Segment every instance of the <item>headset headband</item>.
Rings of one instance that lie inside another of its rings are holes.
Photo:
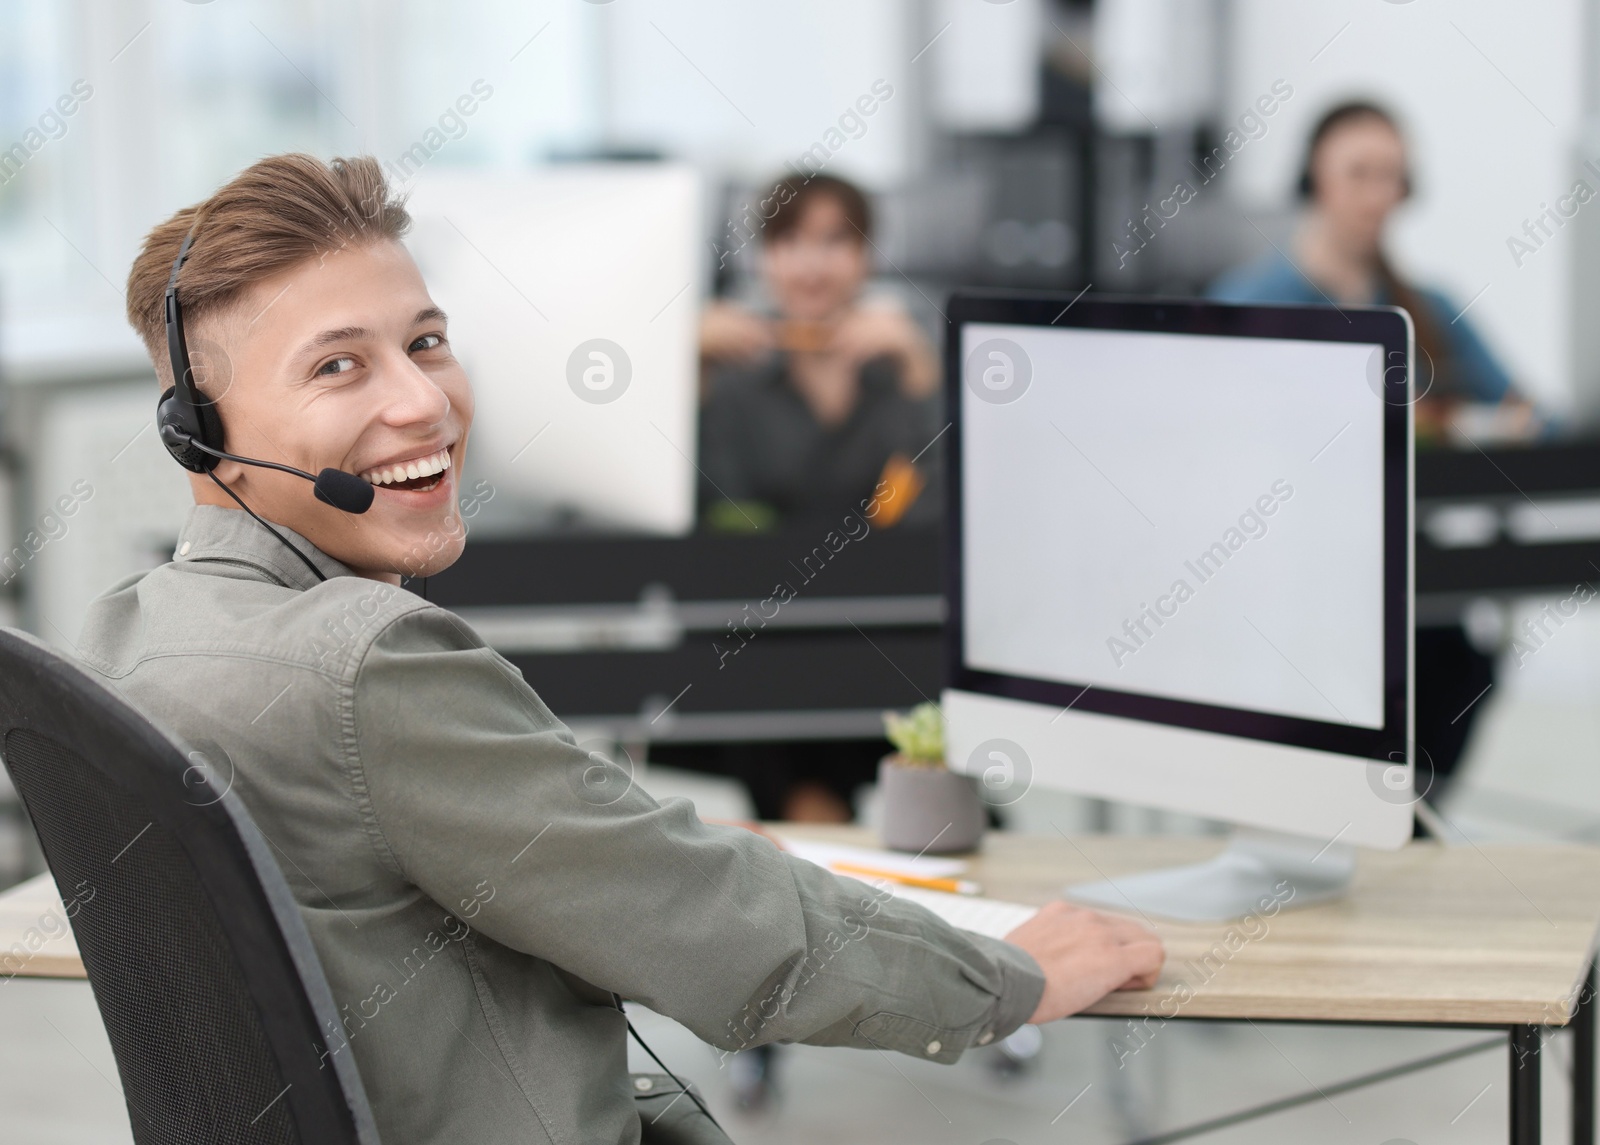
[[[158,411],[158,426],[165,446],[177,461],[192,472],[203,473],[211,471],[219,459],[197,448],[189,440],[220,450],[223,438],[220,418],[214,404],[202,401],[196,388],[182,320],[182,309],[178,294],[178,276],[190,252],[199,224],[197,218],[183,240],[174,262],[164,296],[164,312],[169,360],[174,384],[162,397]]]

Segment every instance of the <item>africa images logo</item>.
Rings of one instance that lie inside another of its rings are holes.
[[[986,340],[975,347],[967,357],[965,375],[968,388],[980,399],[991,404],[1007,404],[1017,401],[1025,394],[1031,381],[1031,360],[1018,344],[1008,339],[996,338]]]
[[[590,404],[607,404],[620,398],[626,391],[631,380],[631,361],[621,346],[608,339],[594,338],[579,344],[568,357],[566,373],[570,388],[578,398]]]
[[[1003,738],[985,740],[974,748],[968,757],[967,774],[980,778],[979,793],[985,802],[994,807],[1010,806],[1021,800],[1031,788],[1033,777],[1031,760],[1021,745]]]

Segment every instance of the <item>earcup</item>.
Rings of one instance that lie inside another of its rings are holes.
[[[207,454],[190,444],[191,438],[221,449],[222,436],[220,419],[214,405],[208,404],[196,407],[178,397],[175,385],[163,392],[158,401],[157,426],[161,441],[172,457],[186,469],[196,473],[206,473],[215,468],[219,459]]]

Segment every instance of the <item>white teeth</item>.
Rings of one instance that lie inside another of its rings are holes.
[[[440,473],[450,468],[452,464],[449,450],[445,449],[431,456],[384,468],[371,470],[361,475],[372,485],[383,485],[418,479]]]

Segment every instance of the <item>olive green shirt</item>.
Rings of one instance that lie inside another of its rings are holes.
[[[751,831],[702,823],[685,799],[653,800],[623,767],[583,751],[515,668],[451,613],[395,586],[357,576],[292,532],[285,533],[329,578],[323,583],[244,512],[203,505],[192,509],[173,562],[122,582],[92,605],[79,647],[83,659],[239,795],[276,853],[317,948],[341,1018],[327,1048],[353,1054],[386,1143],[635,1143],[640,1131],[628,1078],[625,1023],[611,992],[673,1018],[722,1051],[793,1041],[908,1053],[944,1062],[1012,1031],[1036,1008],[1044,983],[1036,962],[1020,948],[949,927],[927,911],[793,857]],[[712,1057],[679,1065],[691,1075],[711,1067]]]

